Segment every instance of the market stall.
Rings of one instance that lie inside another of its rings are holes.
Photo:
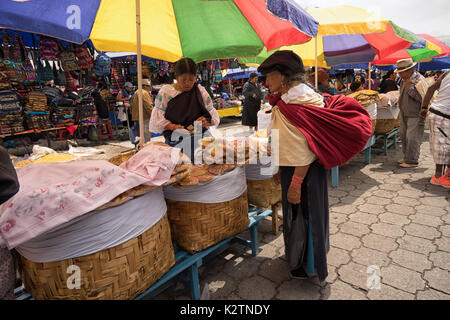
[[[0,234],[10,249],[16,249],[20,256],[20,263],[25,289],[36,299],[132,299],[141,294],[172,268],[175,264],[174,245],[194,254],[210,248],[229,238],[237,235],[257,223],[249,216],[247,195],[246,166],[252,153],[267,152],[267,143],[253,150],[248,138],[225,140],[206,138],[197,152],[203,152],[209,164],[195,165],[176,148],[172,148],[162,143],[149,143],[139,151],[135,150],[114,156],[107,161],[97,159],[95,150],[75,149],[68,153],[57,153],[47,148],[36,147],[34,156],[26,161],[15,161],[20,183],[24,186],[16,196],[0,207]],[[66,285],[71,274],[65,271],[71,264],[81,269],[81,287],[69,289]],[[219,164],[231,156],[235,157],[231,164]],[[47,172],[45,178],[40,177],[43,171]],[[240,154],[240,144],[245,152]],[[272,212],[268,211],[258,221]]]

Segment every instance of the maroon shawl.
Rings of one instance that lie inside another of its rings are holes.
[[[355,99],[341,95],[333,96],[326,95],[325,108],[315,106],[292,104],[286,104],[281,98],[281,94],[276,95],[269,95],[269,101],[272,106],[278,105],[280,111],[287,119],[291,123],[301,131],[306,138],[310,150],[318,157],[318,161],[327,169],[342,165],[346,163],[350,160],[364,148],[372,134],[372,122],[369,114]]]

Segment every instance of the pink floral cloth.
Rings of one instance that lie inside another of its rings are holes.
[[[79,161],[64,163],[46,163],[32,164],[17,171],[20,184],[20,190],[15,196],[0,206],[0,235],[4,238],[9,250],[53,228],[91,211],[110,201],[127,190],[148,182],[146,178],[127,171],[103,160],[94,160],[92,161]]]
[[[120,168],[141,176],[149,180],[145,185],[152,186],[161,186],[169,180],[177,164],[180,157],[180,149],[166,146],[152,145],[148,145],[127,161],[121,164]]]

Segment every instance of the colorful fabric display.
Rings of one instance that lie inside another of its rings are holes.
[[[74,52],[68,51],[64,51],[59,53],[59,57],[62,65],[63,70],[67,72],[72,71],[79,70],[80,68],[77,58]]]
[[[28,111],[37,112],[48,112],[49,109],[47,105],[47,96],[43,93],[38,91],[34,91],[29,93],[28,98],[29,99],[28,104],[27,104],[25,109]]]
[[[2,135],[19,133],[20,132],[25,131],[25,129],[23,125],[23,116],[21,111],[18,111],[10,113],[6,114],[7,113],[4,114],[0,112],[0,134]]]
[[[98,122],[98,117],[96,109],[94,102],[92,98],[83,98],[77,105],[77,111],[76,124],[97,124]]]
[[[27,75],[23,66],[22,63],[16,63],[12,61],[7,59],[3,59],[1,62],[2,66],[1,69],[5,70],[4,72],[6,73],[8,77],[10,82],[23,82],[27,79]]]
[[[13,55],[12,60],[15,62],[22,62],[23,60],[22,52],[23,50],[23,41],[21,37],[19,37],[17,32],[16,30],[15,34],[13,46]]]
[[[8,77],[6,73],[2,71],[0,71],[0,89],[6,89],[10,87],[10,83]]]
[[[4,91],[0,91],[0,115],[1,113],[5,114],[12,113],[19,111],[21,111],[21,107],[16,93],[10,90],[2,90]]]
[[[58,45],[56,41],[50,38],[41,36],[40,39],[39,48],[40,58],[44,60],[53,61],[59,60],[58,59]]]
[[[94,63],[94,61],[88,49],[82,46],[80,46],[75,49],[75,54],[78,59],[79,65],[80,63],[81,68],[87,69],[91,69],[93,67]]]
[[[31,130],[40,130],[52,128],[52,125],[49,118],[49,113],[47,112],[25,112],[27,123],[28,129]]]
[[[110,74],[111,62],[111,58],[104,54],[102,54],[98,56],[95,62],[94,71],[97,76],[105,76]]]

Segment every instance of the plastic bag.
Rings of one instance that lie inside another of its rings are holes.
[[[68,153],[78,157],[86,157],[93,156],[99,154],[105,153],[105,151],[101,149],[92,148],[86,147],[76,147],[70,146]]]
[[[286,230],[284,234],[284,238],[286,246],[286,259],[292,271],[299,268],[303,265],[306,249],[308,228],[307,227],[307,222],[303,215],[301,210],[299,206],[295,206],[288,204],[287,216],[284,220],[283,228]],[[297,212],[293,213],[293,208],[297,208]]]
[[[32,151],[33,149],[33,153],[29,158],[30,161],[34,161],[46,155],[50,154],[54,154],[58,153],[54,150],[50,148],[37,145],[34,145]]]

